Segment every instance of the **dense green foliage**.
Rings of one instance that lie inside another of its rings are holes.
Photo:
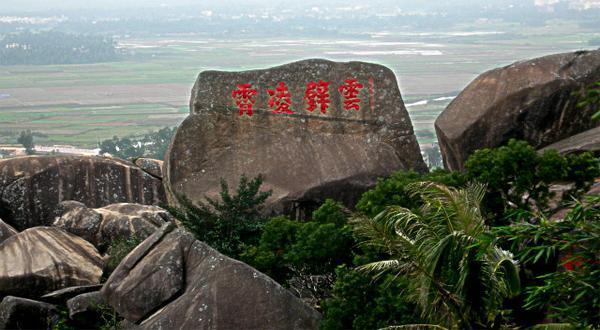
[[[338,265],[350,263],[353,257],[353,250],[354,242],[351,229],[347,224],[347,217],[341,205],[331,200],[327,200],[323,205],[312,214],[312,220],[305,222],[294,221],[283,217],[275,217],[265,224],[259,243],[255,246],[248,249],[242,256],[242,260],[271,276],[277,281],[290,287],[309,300],[318,307],[323,299],[329,296],[331,286],[335,277],[335,269]]]
[[[485,238],[490,234],[480,210],[480,204],[484,196],[485,187],[478,185],[470,185],[463,189],[451,188],[437,183],[426,182],[408,185],[407,189],[411,196],[419,196],[424,204],[416,211],[400,206],[391,206],[373,218],[359,217],[354,220],[359,237],[364,238],[364,242],[388,255],[386,259],[363,265],[360,269],[378,274],[391,273],[409,278],[412,298],[419,305],[423,318],[429,323],[448,327],[471,328],[490,328],[499,324],[503,299],[515,295],[520,289],[517,263],[508,251],[503,250]]]
[[[250,180],[242,176],[236,195],[231,195],[225,182],[219,199],[196,205],[182,197],[182,208],[170,210],[196,237],[230,256],[240,259],[270,276],[323,313],[321,329],[371,329],[410,324],[429,324],[441,328],[483,328],[528,327],[543,321],[559,322],[563,326],[597,326],[598,288],[598,199],[579,204],[564,221],[547,221],[540,215],[549,210],[550,186],[556,182],[571,182],[573,188],[563,196],[568,200],[581,195],[600,174],[598,160],[588,153],[566,156],[551,152],[540,154],[524,142],[512,141],[506,146],[478,151],[469,159],[464,173],[437,170],[430,173],[400,172],[378,181],[377,185],[362,196],[353,213],[334,200],[327,200],[304,222],[281,216],[268,219],[259,213],[270,192],[261,192],[262,177]],[[566,261],[570,271],[561,266]],[[568,206],[564,201],[558,207]]]
[[[511,140],[507,145],[494,149],[480,149],[470,156],[465,165],[467,179],[487,184],[487,193],[484,202],[485,210],[491,217],[494,224],[506,223],[508,212],[516,210],[545,210],[548,206],[548,200],[552,195],[549,189],[551,184],[560,181],[572,182],[576,185],[573,190],[564,196],[568,200],[578,196],[592,184],[595,177],[600,176],[600,168],[598,160],[591,153],[563,156],[552,150],[539,154],[534,148],[523,141]]]
[[[36,32],[24,31],[4,35],[0,40],[0,65],[36,65],[59,64],[77,64],[103,62],[114,61],[118,59],[113,40],[110,38],[100,36],[67,34],[62,32],[54,31],[46,31]]]
[[[143,157],[158,159],[163,160],[171,140],[177,128],[166,127],[155,132],[151,132],[139,137],[130,137],[120,138],[116,136],[111,139],[102,141],[99,145],[101,154],[108,153],[112,155],[123,159],[127,159]]]
[[[206,202],[199,202],[197,205],[185,197],[181,198],[181,208],[167,207],[170,212],[183,223],[186,228],[198,239],[205,242],[225,255],[239,259],[241,253],[245,251],[248,246],[258,243],[263,226],[267,219],[260,213],[262,206],[272,192],[268,191],[261,191],[260,187],[263,181],[263,177],[259,176],[252,179],[242,176],[239,183],[236,193],[232,195],[226,182],[221,179],[221,191],[219,200],[206,197]]]
[[[600,81],[593,84],[587,88],[583,96],[583,100],[578,103],[578,107],[582,108],[591,107],[593,114],[592,119],[596,120],[600,119]]]
[[[324,312],[321,329],[337,329],[341,330],[350,329],[375,329],[397,324],[405,324],[418,323],[419,319],[415,312],[416,308],[415,304],[409,301],[405,292],[408,286],[409,281],[408,277],[397,277],[390,274],[376,280],[367,275],[340,265],[336,271],[336,280],[331,293],[332,297],[324,302],[323,307]]]
[[[394,205],[399,205],[410,209],[415,208],[421,205],[420,196],[413,195],[407,190],[407,186],[412,183],[426,181],[435,182],[454,187],[463,186],[466,182],[464,175],[458,172],[450,172],[438,169],[426,174],[422,174],[412,171],[400,171],[385,179],[379,179],[377,185],[372,189],[364,193],[356,206],[357,210],[371,217],[376,215],[383,211],[387,206]]]
[[[582,203],[578,201],[571,211],[565,216],[563,221],[549,220],[542,218],[536,223],[524,222],[495,229],[496,235],[510,247],[525,267],[531,268],[542,263],[549,263],[556,266],[537,277],[526,290],[524,308],[531,310],[548,310],[548,317],[554,321],[571,323],[582,327],[589,326],[596,328],[600,327],[600,262],[598,252],[600,248],[600,197],[594,197]]]

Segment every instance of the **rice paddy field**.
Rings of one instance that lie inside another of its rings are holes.
[[[342,61],[359,60],[378,63],[390,67],[396,74],[404,100],[421,144],[433,143],[436,139],[433,129],[433,121],[447,105],[471,80],[484,71],[520,60],[554,53],[593,48],[587,44],[589,40],[600,36],[597,31],[586,30],[571,22],[557,21],[535,28],[504,24],[477,26],[458,26],[454,31],[430,32],[383,31],[375,33],[347,33],[334,38],[304,37],[295,38],[241,37],[236,39],[221,40],[200,34],[173,34],[141,38],[118,38],[118,46],[124,55],[120,62],[83,65],[17,66],[0,66],[0,143],[15,143],[16,135],[24,129],[39,133],[36,137],[37,144],[68,144],[83,147],[95,147],[98,142],[116,135],[121,137],[141,134],[167,126],[177,125],[187,115],[190,90],[199,72],[206,69],[235,70],[262,68],[307,58],[325,58]]]

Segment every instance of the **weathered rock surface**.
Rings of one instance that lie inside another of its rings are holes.
[[[4,298],[0,304],[0,329],[49,329],[52,323],[56,320],[58,313],[56,307],[50,304],[22,298],[10,296]]]
[[[173,230],[174,226],[168,224],[152,235],[126,257],[112,274],[101,291],[107,303],[126,319],[139,324],[141,329],[317,329],[321,316],[314,310],[270,278],[245,264],[227,257],[199,241],[195,240],[191,234],[179,229]]]
[[[596,50],[552,55],[521,62],[489,71],[481,75],[465,88],[449,105],[436,120],[435,126],[446,168],[453,170],[462,170],[467,157],[478,149],[501,146],[511,138],[526,140],[537,149],[600,125],[591,120],[592,108],[582,109],[577,107],[578,97],[572,92],[579,92],[594,82],[600,80],[600,50]]]
[[[267,204],[271,208],[288,211],[294,203],[320,201],[327,197],[352,204],[362,192],[376,183],[376,179],[402,169],[426,170],[418,145],[393,72],[384,66],[361,62],[340,63],[323,60],[305,60],[269,69],[239,72],[204,71],[200,74],[193,89],[190,103],[191,114],[179,127],[166,158],[164,176],[165,186],[171,203],[184,194],[193,201],[203,200],[205,195],[215,197],[220,191],[220,179],[224,178],[231,187],[236,187],[242,174],[252,177],[262,173],[266,177],[263,188],[274,190]],[[241,84],[251,84],[249,89],[256,89],[251,117],[247,111],[240,111],[233,92],[239,89]],[[327,102],[316,102],[314,111],[307,110],[314,97],[308,85],[321,81],[328,83],[329,106],[323,114],[321,106]],[[285,113],[285,107],[279,109],[283,113],[274,113],[278,106],[277,99],[270,104],[269,88],[277,97],[276,86],[282,87],[284,83],[290,95],[288,102],[280,100],[279,106],[287,103],[292,113]],[[361,86],[356,93],[355,104],[340,89],[348,86],[347,79],[355,79]]]
[[[593,153],[597,155],[600,154],[600,127],[592,129],[557,142],[550,145],[540,150],[543,151],[547,150],[552,149],[557,151],[562,154],[566,154],[579,153],[588,151]]]
[[[46,293],[71,286],[98,284],[102,274],[103,260],[94,246],[81,238],[66,232],[58,228],[44,227],[35,227],[19,233],[5,240],[0,246],[0,296],[7,295],[12,295],[24,297],[38,297]]]
[[[0,220],[0,243],[1,243],[8,238],[17,234],[17,231],[11,226],[7,224],[1,219]]]
[[[67,301],[67,307],[69,311],[69,316],[71,319],[83,321],[96,318],[95,316],[97,315],[100,308],[104,303],[104,299],[99,291],[95,291],[82,294],[72,298]]]
[[[50,225],[54,219],[55,206],[63,200],[75,200],[83,203],[90,207],[100,207],[114,203],[125,202],[144,204],[157,204],[164,201],[164,191],[161,180],[152,176],[130,163],[119,159],[85,156],[32,156],[0,160],[0,215],[7,222],[19,230],[41,225]]]
[[[152,175],[158,178],[162,178],[162,173],[163,161],[155,159],[147,158],[139,158],[135,160],[135,164],[143,170]]]
[[[74,286],[54,291],[50,293],[43,295],[40,299],[41,301],[53,304],[64,304],[70,299],[76,296],[86,293],[97,291],[101,290],[102,284],[96,284],[94,285]]]
[[[74,201],[66,201],[61,203],[60,207],[62,214],[57,217],[53,225],[64,229],[87,240],[97,247],[105,246],[115,239],[121,237],[130,237],[135,236],[142,239],[147,237],[167,222],[175,222],[175,219],[165,210],[157,206],[126,203],[118,203],[95,209],[87,208],[84,204]]]

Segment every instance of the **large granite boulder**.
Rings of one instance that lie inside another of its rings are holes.
[[[115,239],[124,237],[128,238],[134,236],[143,240],[167,222],[176,222],[169,212],[157,206],[128,203],[122,203],[112,204],[101,208],[93,209],[87,207],[82,203],[74,201],[65,201],[60,204],[61,213],[55,220],[52,226],[62,228],[69,232],[79,236],[94,244],[98,248],[106,246]]]
[[[600,155],[600,127],[598,127],[570,137],[547,146],[540,150],[540,152],[551,149],[557,151],[562,154],[569,154],[587,152],[591,152],[596,155]]]
[[[600,50],[596,50],[552,55],[521,62],[489,71],[481,75],[466,87],[448,106],[436,120],[435,126],[445,166],[451,170],[462,170],[469,155],[481,148],[497,147],[506,143],[511,138],[526,140],[537,149],[600,125],[600,122],[590,120],[593,110],[591,106],[587,108],[578,108],[579,93],[594,82],[600,80]]]
[[[135,160],[135,164],[143,170],[152,175],[158,178],[162,178],[162,173],[163,161],[155,159],[147,158],[139,158]]]
[[[7,224],[1,219],[0,220],[0,243],[1,243],[8,238],[17,234],[17,231],[11,226]]]
[[[18,297],[8,296],[3,299],[0,304],[0,329],[50,329],[58,321],[59,313],[58,309],[53,305],[33,300]]]
[[[270,209],[287,212],[298,203],[313,203],[328,197],[353,205],[362,192],[376,183],[376,179],[402,169],[426,170],[416,139],[393,72],[384,66],[360,62],[341,63],[322,60],[306,60],[268,69],[239,72],[207,71],[200,73],[193,89],[190,103],[191,113],[177,130],[166,157],[164,175],[165,186],[170,202],[175,203],[183,194],[193,201],[201,200],[206,196],[214,197],[219,193],[221,177],[232,187],[236,187],[242,174],[252,177],[262,173],[265,177],[264,188],[274,190],[267,203]]]
[[[94,324],[100,322],[102,310],[105,306],[103,297],[99,291],[95,291],[79,295],[68,300],[66,305],[69,311],[69,315],[70,319],[74,320],[80,328],[95,329]]]
[[[54,219],[57,204],[65,200],[75,200],[83,203],[90,207],[100,207],[114,203],[127,202],[145,204],[158,204],[164,201],[164,191],[161,180],[147,173],[131,163],[118,159],[90,156],[32,156],[0,160],[0,215],[7,222],[19,230],[41,225],[50,225]]]
[[[32,298],[60,289],[71,286],[98,284],[102,275],[104,263],[96,248],[88,242],[59,228],[45,227],[36,227],[28,229],[9,238],[0,245],[0,296],[11,295]]]
[[[101,290],[106,302],[128,321],[139,324],[141,329],[317,329],[321,316],[298,298],[265,275],[243,263],[226,257],[202,242],[195,240],[191,234],[180,229],[174,229],[173,224],[167,224],[147,239],[127,256],[112,274]]]

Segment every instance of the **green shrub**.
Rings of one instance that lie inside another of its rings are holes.
[[[415,304],[406,299],[405,291],[408,286],[408,279],[404,277],[397,278],[393,275],[388,275],[375,281],[369,276],[344,266],[339,266],[336,270],[336,281],[332,290],[332,297],[323,302],[323,319],[321,323],[321,329],[333,330],[358,329],[374,329],[397,325],[418,323],[419,319],[415,312],[416,308]]]
[[[241,259],[261,271],[269,275],[280,283],[291,288],[308,301],[318,308],[322,300],[328,297],[335,278],[335,269],[338,265],[351,262],[354,255],[354,241],[351,230],[347,224],[347,216],[344,211],[342,205],[332,200],[328,200],[312,213],[312,220],[305,222],[301,222],[290,220],[284,217],[276,217],[266,223],[258,245],[249,248],[241,255]]]
[[[600,168],[598,160],[589,153],[574,155],[562,156],[552,149],[540,154],[526,142],[512,139],[507,145],[499,148],[479,150],[469,157],[465,165],[466,175],[469,180],[481,182],[487,185],[487,192],[484,202],[484,207],[489,216],[493,217],[493,223],[498,224],[506,223],[506,216],[509,211],[517,209],[526,210],[532,210],[532,206],[539,210],[547,209],[549,199],[552,195],[549,189],[551,184],[560,181],[575,182],[576,188],[563,197],[570,199],[577,196],[592,184],[595,177],[600,176]]]
[[[129,237],[119,237],[113,240],[109,246],[106,253],[110,256],[105,267],[104,277],[108,277],[117,267],[126,256],[136,247],[144,240],[135,236]]]
[[[594,197],[583,203],[578,202],[562,221],[552,221],[541,218],[536,225],[526,222],[495,228],[495,233],[504,244],[510,246],[523,265],[531,271],[540,264],[546,263],[552,265],[542,274],[538,274],[536,279],[529,281],[526,291],[524,308],[531,311],[546,310],[551,321],[568,322],[583,328],[587,327],[596,328],[600,327],[600,278],[600,262],[598,252],[600,248],[600,197]]]
[[[409,184],[417,182],[427,181],[439,183],[449,186],[457,187],[464,186],[466,182],[464,175],[458,172],[450,172],[438,169],[426,174],[422,174],[412,171],[400,171],[385,179],[379,179],[376,186],[363,194],[355,208],[360,212],[371,217],[376,215],[383,211],[387,206],[393,205],[397,205],[412,209],[420,206],[421,202],[419,197],[410,195],[406,188]]]
[[[227,183],[221,179],[221,187],[220,200],[215,200],[207,197],[205,202],[200,202],[196,205],[184,196],[180,198],[182,206],[180,208],[167,206],[170,213],[181,221],[184,226],[198,239],[206,243],[229,257],[239,259],[241,253],[245,251],[249,246],[257,244],[260,238],[261,232],[266,219],[261,213],[261,208],[272,192],[259,190],[264,178],[260,175],[252,179],[242,176],[235,194],[230,194]]]

